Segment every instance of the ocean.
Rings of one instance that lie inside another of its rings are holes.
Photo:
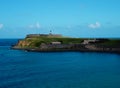
[[[0,39],[0,88],[120,88],[120,56],[119,54],[101,53],[97,53],[83,52],[85,53],[79,52],[33,52],[29,52],[18,50],[13,50],[11,49],[11,45],[13,45],[19,40],[15,39]]]

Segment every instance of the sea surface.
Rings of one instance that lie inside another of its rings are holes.
[[[17,50],[13,50],[9,48],[13,45],[19,40],[15,39],[0,39],[0,88],[120,88],[120,56],[119,54],[101,53],[96,53],[68,52],[46,52],[48,53],[42,52],[29,52]]]

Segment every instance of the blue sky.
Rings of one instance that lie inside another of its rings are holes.
[[[0,0],[0,38],[24,38],[26,34],[41,33],[48,33],[51,29],[53,33],[62,34],[66,36],[79,37],[115,37],[119,38],[120,36],[120,0]]]

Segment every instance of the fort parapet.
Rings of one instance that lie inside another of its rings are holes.
[[[62,37],[62,35],[58,34],[30,34],[26,36],[26,38],[30,38],[43,37]]]

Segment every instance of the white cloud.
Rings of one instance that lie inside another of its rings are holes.
[[[88,27],[94,29],[102,27],[100,26],[102,25],[98,22],[94,23],[96,24],[89,24]]]
[[[0,24],[0,29],[2,29],[4,25],[2,24]]]
[[[29,28],[34,29],[32,28],[39,29],[41,28],[41,26],[38,21],[36,24],[33,24],[29,25]]]
[[[38,21],[36,24],[36,28],[41,28],[41,27]]]

